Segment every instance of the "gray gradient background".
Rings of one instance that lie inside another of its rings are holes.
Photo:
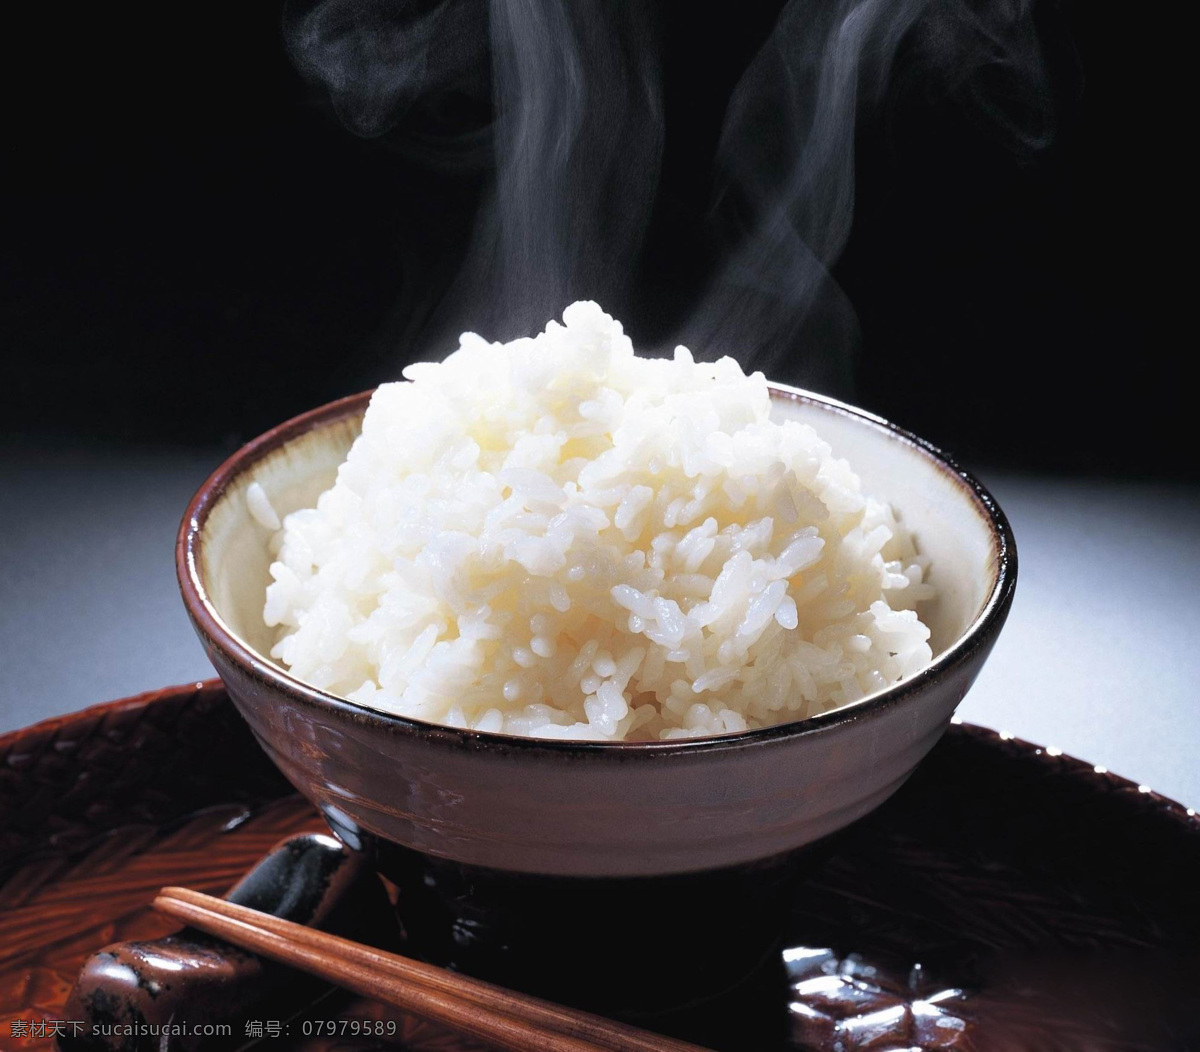
[[[1200,731],[1197,597],[1200,593],[1200,492],[1179,485],[1038,478],[980,472],[1012,520],[1021,558],[1017,598],[1006,629],[979,681],[958,712],[963,718],[1061,749],[1200,808],[1200,767],[1194,754]],[[177,596],[172,559],[174,534],[187,499],[222,458],[221,452],[144,450],[135,447],[49,450],[9,444],[0,451],[0,731],[136,692],[208,677],[212,674]]]

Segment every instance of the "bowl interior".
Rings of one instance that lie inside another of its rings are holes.
[[[947,650],[968,630],[987,604],[999,572],[997,546],[986,510],[970,486],[928,451],[870,418],[830,402],[773,389],[773,417],[810,423],[861,476],[864,492],[889,501],[914,534],[919,550],[931,558],[930,579],[938,594],[918,608],[931,630],[934,656]],[[251,483],[259,482],[280,516],[315,503],[317,497],[333,483],[338,467],[361,428],[361,412],[326,420],[245,464],[215,501],[204,524],[197,553],[197,571],[209,604],[227,629],[268,662],[275,635],[261,620],[268,580],[270,531],[251,516],[245,494]]]

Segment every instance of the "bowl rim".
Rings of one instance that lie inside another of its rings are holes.
[[[992,547],[992,584],[986,600],[965,631],[922,670],[904,681],[827,712],[766,727],[724,734],[657,741],[601,741],[541,738],[451,727],[370,708],[304,683],[261,655],[226,624],[209,599],[200,576],[199,553],[208,516],[234,480],[252,466],[305,432],[364,411],[375,389],[358,392],[299,414],[259,435],[226,458],[202,484],[189,502],[177,533],[175,555],[177,577],[186,609],[200,637],[246,674],[309,708],[335,711],[357,722],[395,734],[405,734],[456,747],[580,754],[690,756],[828,732],[874,716],[921,694],[927,685],[968,660],[979,648],[989,646],[1002,626],[1012,602],[1017,576],[1017,551],[1011,527],[999,504],[980,481],[934,444],[870,412],[829,397],[784,384],[767,381],[771,396],[808,404],[862,422],[925,457],[971,501],[989,531]]]

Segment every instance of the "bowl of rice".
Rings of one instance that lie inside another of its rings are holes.
[[[584,989],[606,1007],[675,1003],[730,983],[763,957],[780,898],[792,893],[800,863],[892,794],[935,743],[983,664],[1007,616],[1016,582],[1016,550],[1006,518],[983,486],[928,443],[862,410],[746,374],[733,359],[699,362],[683,347],[667,359],[639,358],[619,324],[592,303],[576,303],[539,335],[499,345],[469,333],[444,361],[407,367],[404,380],[307,412],[247,444],[214,472],[189,505],[177,542],[177,569],[188,613],[231,696],[271,758],[350,846],[376,852],[381,870],[401,886],[401,917],[419,953],[521,986],[522,969],[570,945],[639,946],[620,976],[563,975],[564,988],[540,991],[572,1001]],[[722,903],[733,909],[735,938],[717,956],[695,947],[696,921]]]

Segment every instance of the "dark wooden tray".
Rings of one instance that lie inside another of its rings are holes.
[[[747,992],[735,1009],[682,1027],[725,1049],[906,1049],[1103,1050],[1200,1048],[1200,820],[1192,810],[1077,760],[969,725],[954,726],[898,796],[847,834],[833,858],[800,890],[790,915],[779,917],[785,948],[777,982]],[[47,1037],[11,1037],[11,1022],[58,1019],[75,974],[87,953],[113,940],[156,937],[174,927],[145,907],[159,886],[176,883],[220,894],[285,834],[320,828],[320,820],[269,765],[217,682],[207,682],[118,701],[0,737],[0,1048],[51,1048]],[[345,998],[320,1007],[323,1018],[395,1020],[394,1037],[304,1038],[297,1033],[263,1041],[269,1050],[397,1048],[466,1052],[478,1046],[369,1002]],[[715,917],[714,946],[719,953],[719,917]]]

